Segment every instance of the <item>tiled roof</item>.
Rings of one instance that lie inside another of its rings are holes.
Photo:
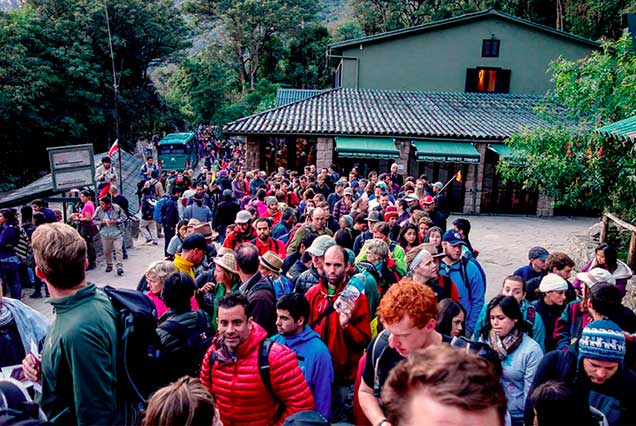
[[[524,95],[375,90],[363,89],[334,89],[308,99],[273,109],[228,123],[223,129],[224,133],[231,135],[278,135],[293,134],[316,135],[362,135],[421,138],[426,137],[479,139],[493,139],[500,140],[511,136],[515,131],[547,125],[534,114],[533,107],[540,102],[540,97]]]
[[[0,208],[8,207],[12,207],[27,203],[37,198],[47,197],[55,194],[53,187],[51,174],[48,174],[35,181],[10,193],[10,194],[0,200]],[[132,214],[138,211],[138,206],[136,193],[137,189],[136,185],[139,180],[138,174],[144,162],[140,155],[132,155],[127,152],[122,150],[122,170],[124,178],[124,187],[122,192],[129,201],[129,210]],[[95,166],[101,164],[101,158],[107,155],[107,152],[94,155]],[[118,175],[119,173],[117,153],[115,154],[112,161]]]
[[[617,139],[632,141],[636,141],[636,115],[604,126],[596,129],[595,128],[595,132],[606,135],[615,137]]]
[[[280,88],[277,90],[275,107],[279,107],[295,102],[309,98],[324,92],[324,90],[306,89],[292,89]]]

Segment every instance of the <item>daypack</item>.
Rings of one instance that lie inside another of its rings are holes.
[[[259,345],[258,360],[259,373],[261,380],[265,387],[275,400],[279,399],[273,390],[271,382],[271,375],[269,361],[269,354],[274,341],[266,337]],[[215,351],[211,351],[209,358],[210,374],[211,376],[216,359]]]
[[[115,310],[119,345],[117,364],[117,373],[119,388],[124,402],[125,414],[124,420],[126,425],[133,425],[138,421],[139,415],[143,410],[151,393],[164,384],[161,380],[160,367],[161,357],[160,346],[160,340],[156,332],[157,322],[157,312],[154,303],[142,293],[134,290],[124,289],[117,289],[106,285],[103,290],[109,298]]]
[[[292,293],[294,289],[293,283],[284,275],[280,275],[277,279],[272,281],[276,299],[277,300],[284,295]]]
[[[155,199],[149,197],[145,197],[142,201],[141,216],[142,219],[148,221],[153,220],[155,206],[151,203],[153,202],[150,201]]]
[[[164,353],[164,355],[178,366],[190,370],[185,373],[194,377],[198,377],[200,370],[202,361],[207,351],[212,344],[213,330],[209,328],[205,313],[201,310],[197,310],[197,325],[196,329],[190,329],[183,324],[173,320],[167,320],[159,324],[158,328],[162,329],[178,339],[182,346],[181,351],[169,353]]]
[[[26,232],[22,227],[14,227],[18,235],[17,243],[15,249],[17,255],[19,259],[23,262],[29,259],[33,256],[32,248],[29,237]]]
[[[492,364],[499,375],[502,375],[502,365],[498,355],[488,344],[472,341],[463,337],[453,337],[450,342],[447,342],[450,346],[462,348],[467,352],[475,353],[488,361]],[[373,345],[370,356],[374,370],[374,379],[373,390],[374,396],[379,398],[381,394],[380,377],[380,361],[384,353],[389,346],[389,338],[391,334],[388,330],[382,330],[378,335]]]

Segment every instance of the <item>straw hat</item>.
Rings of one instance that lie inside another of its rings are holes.
[[[279,275],[282,271],[283,261],[281,257],[277,254],[272,251],[267,251],[264,255],[260,256],[260,264],[264,267]]]
[[[226,253],[219,257],[213,259],[216,265],[221,267],[226,270],[235,274],[238,274],[236,263],[236,259],[234,253],[233,252],[229,253]]]

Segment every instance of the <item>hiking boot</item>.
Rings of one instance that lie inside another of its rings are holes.
[[[33,299],[38,299],[43,297],[41,291],[36,292],[32,293],[29,297]]]
[[[87,268],[86,267],[86,271],[92,270],[96,269],[96,265],[94,264],[89,264]]]
[[[111,272],[113,270],[113,266],[112,265],[108,265],[105,270],[105,272]]]
[[[117,274],[118,276],[122,276],[124,273],[124,272],[123,268],[117,268]]]
[[[158,245],[158,241],[153,241],[152,244],[156,246]]]

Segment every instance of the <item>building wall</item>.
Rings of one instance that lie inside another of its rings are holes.
[[[552,86],[546,73],[549,62],[560,56],[569,59],[576,59],[589,55],[593,49],[586,45],[547,34],[527,27],[494,17],[479,21],[375,43],[353,46],[343,49],[342,56],[359,58],[359,62],[345,59],[342,63],[342,87],[359,88],[376,89],[446,91],[461,92],[465,91],[466,69],[478,67],[499,67],[511,70],[510,93],[542,94]],[[481,58],[482,41],[493,36],[500,40],[499,58]]]

